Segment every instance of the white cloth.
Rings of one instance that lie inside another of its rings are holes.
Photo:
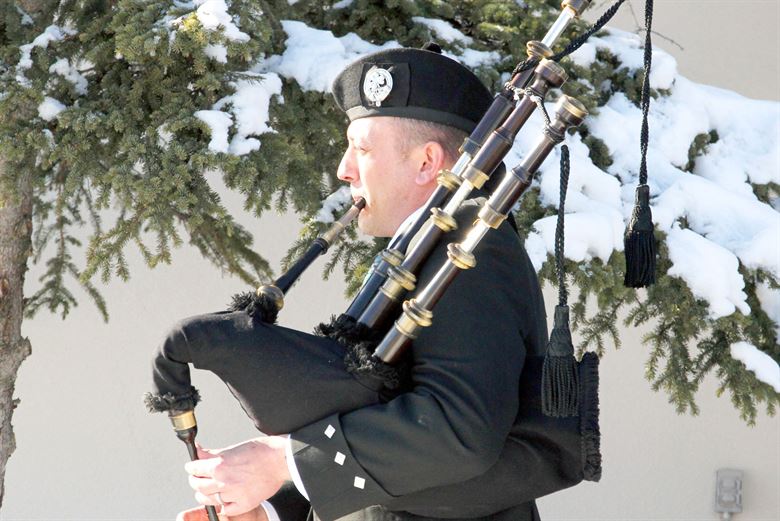
[[[266,501],[262,501],[261,505],[265,511],[269,521],[281,521],[279,515],[271,504]]]

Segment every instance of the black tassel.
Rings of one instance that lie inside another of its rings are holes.
[[[329,324],[320,323],[315,329],[314,333],[319,336],[327,337],[337,342],[345,348],[344,362],[346,370],[366,386],[374,390],[379,391],[381,396],[391,398],[408,381],[409,375],[408,364],[405,360],[394,366],[385,363],[372,355],[381,338],[374,331],[347,315],[343,314],[336,318],[332,318]]]
[[[599,481],[602,473],[602,457],[600,451],[599,404],[598,390],[599,382],[599,357],[594,353],[589,352],[584,354],[579,364],[580,380],[580,427],[582,450],[583,472],[583,479],[587,481]]]
[[[555,309],[554,323],[547,349],[542,369],[542,410],[545,415],[551,417],[572,417],[577,416],[579,399],[577,365],[574,355],[574,351],[569,328],[569,317],[568,306],[557,305]]]
[[[200,396],[198,391],[195,387],[190,387],[190,392],[179,395],[175,395],[168,393],[162,395],[149,392],[144,395],[144,402],[149,412],[167,412],[172,410],[185,411],[194,409],[197,404],[200,400]]]
[[[624,236],[626,267],[624,286],[636,288],[645,287],[655,283],[656,259],[656,248],[651,210],[649,204],[649,187],[645,184],[637,186],[634,210]]]
[[[276,323],[279,309],[275,301],[264,294],[258,295],[255,291],[236,294],[232,296],[232,301],[228,308],[229,312],[244,311],[252,317],[263,322],[271,324]]]

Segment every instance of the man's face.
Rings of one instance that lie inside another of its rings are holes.
[[[395,119],[384,117],[368,117],[353,121],[349,126],[347,132],[348,145],[338,169],[338,178],[349,183],[353,198],[365,197],[366,205],[359,215],[358,226],[364,233],[379,237],[388,237],[393,235],[404,219],[425,202],[434,187],[419,175],[425,159],[420,147],[411,146],[405,151],[400,134],[401,128]]]

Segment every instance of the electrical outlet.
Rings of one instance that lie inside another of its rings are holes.
[[[718,469],[716,476],[716,485],[715,512],[738,513],[742,512],[742,488],[743,472],[739,470],[729,469]]]

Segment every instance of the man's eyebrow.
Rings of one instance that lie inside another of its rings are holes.
[[[364,147],[370,145],[371,141],[370,140],[367,136],[361,136],[351,137],[347,134],[347,139],[350,143],[355,144],[359,144],[359,145]]]

